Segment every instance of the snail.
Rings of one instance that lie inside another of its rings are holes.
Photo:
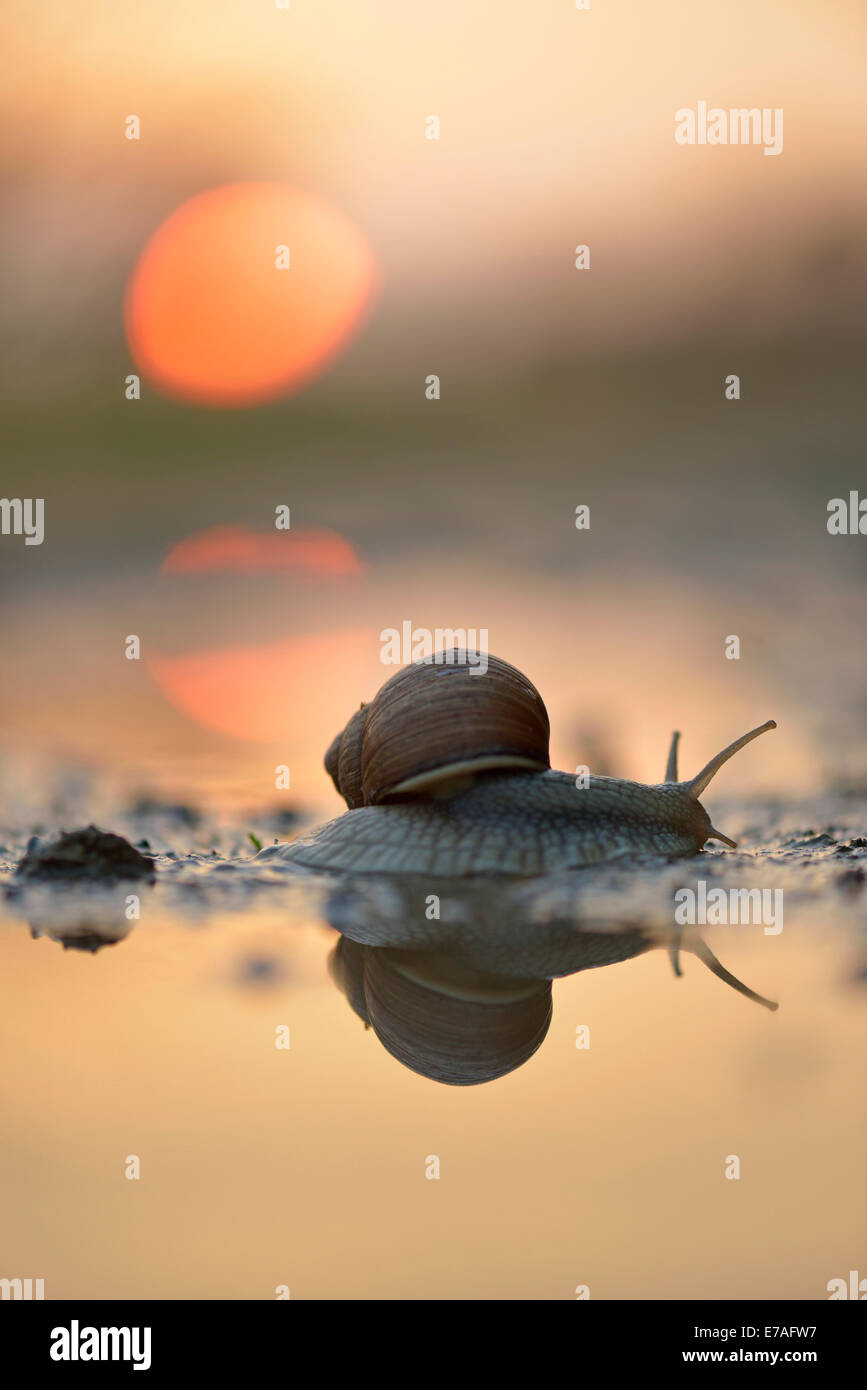
[[[777,724],[771,720],[746,733],[716,755],[693,779],[677,780],[678,732],[673,736],[663,783],[652,785],[592,775],[586,787],[577,787],[575,775],[550,769],[548,715],[534,685],[511,664],[489,655],[483,672],[478,654],[455,649],[406,666],[385,683],[371,703],[363,704],[327,750],[325,767],[350,810],[279,851],[282,859],[299,866],[332,872],[417,874],[436,877],[495,875],[531,876],[626,857],[659,856],[671,860],[698,852],[710,838],[736,849],[736,843],[714,828],[698,798],[718,771],[739,750]]]

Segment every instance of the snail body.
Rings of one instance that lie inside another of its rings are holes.
[[[464,653],[453,652],[403,669],[384,686],[372,703],[361,708],[327,751],[326,767],[351,810],[280,850],[281,858],[300,866],[332,872],[420,874],[427,877],[528,876],[628,857],[655,856],[674,859],[697,852],[713,837],[735,848],[735,843],[715,829],[698,798],[720,767],[742,747],[775,725],[772,720],[746,734],[715,756],[697,776],[685,782],[677,779],[677,733],[673,738],[664,782],[653,786],[616,778],[592,776],[579,788],[573,775],[549,769],[547,712],[535,687],[509,664],[489,656],[487,673],[474,672]]]

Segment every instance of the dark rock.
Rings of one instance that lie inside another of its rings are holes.
[[[79,880],[104,881],[122,879],[155,879],[154,861],[140,853],[123,837],[91,825],[85,828],[62,834],[55,840],[27,851],[15,869],[15,877],[37,881],[62,880]]]

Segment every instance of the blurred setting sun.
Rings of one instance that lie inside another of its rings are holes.
[[[339,351],[358,322],[376,279],[373,256],[361,237],[343,216],[309,193],[275,184],[237,184],[203,193],[185,203],[157,229],[140,256],[128,288],[125,313],[126,329],[133,356],[147,378],[165,392],[194,403],[233,406],[251,405],[298,388]]]

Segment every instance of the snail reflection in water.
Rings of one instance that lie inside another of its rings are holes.
[[[698,798],[725,762],[760,734],[777,726],[771,720],[741,737],[717,755],[692,780],[677,781],[677,734],[673,735],[664,783],[647,785],[621,779],[591,776],[587,787],[578,789],[574,775],[550,770],[548,717],[541,697],[531,682],[511,665],[490,655],[482,673],[477,654],[454,649],[403,669],[385,683],[371,704],[362,705],[327,751],[326,768],[349,807],[349,812],[281,850],[281,857],[300,866],[329,871],[361,873],[416,873],[434,877],[529,876],[617,859],[656,856],[673,859],[696,853],[713,837],[734,848],[734,842],[714,828]]]
[[[342,935],[330,958],[331,975],[357,1015],[374,1031],[388,1052],[412,1071],[445,1084],[470,1085],[493,1080],[515,1069],[529,1059],[545,1038],[552,1016],[552,982],[511,980],[485,976],[455,958],[361,945]]]
[[[325,915],[342,934],[329,960],[332,977],[358,1016],[371,1028],[387,1051],[409,1069],[438,1082],[463,1086],[494,1080],[523,1065],[543,1043],[552,1017],[552,979],[629,960],[657,948],[667,948],[677,971],[680,947],[694,953],[719,977],[751,999],[772,1010],[778,1006],[749,989],[726,970],[699,936],[662,925],[674,880],[669,869],[666,882],[651,881],[639,869],[616,891],[573,874],[499,884],[478,879],[442,883],[442,920],[428,922],[420,910],[426,886],[412,875],[357,878],[329,894]],[[633,916],[639,905],[649,922],[641,926]]]

